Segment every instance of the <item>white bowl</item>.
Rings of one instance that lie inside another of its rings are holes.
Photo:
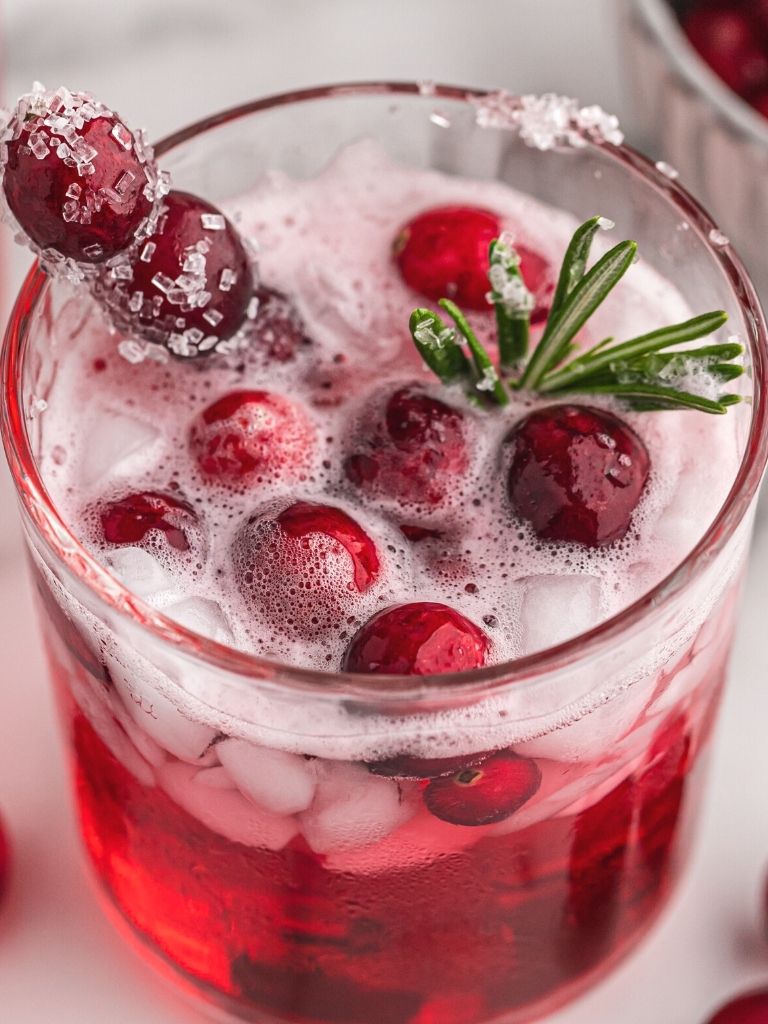
[[[768,297],[768,122],[719,79],[688,42],[669,0],[626,0],[625,17],[632,95],[636,115],[645,145],[678,171],[683,182],[706,205],[745,260],[764,299]]]

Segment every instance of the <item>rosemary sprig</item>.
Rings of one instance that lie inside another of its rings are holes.
[[[733,340],[691,348],[676,348],[715,333],[728,320],[725,311],[715,311],[620,342],[609,336],[583,352],[575,341],[579,331],[619,282],[636,258],[636,242],[620,242],[587,269],[591,246],[598,229],[614,227],[602,217],[593,217],[577,229],[565,254],[546,324],[537,347],[528,357],[530,315],[535,303],[521,276],[519,258],[509,237],[505,235],[490,244],[489,300],[495,307],[499,354],[498,371],[457,304],[446,298],[438,302],[456,326],[448,326],[437,313],[421,307],[411,314],[409,330],[425,362],[445,384],[461,383],[475,404],[483,400],[503,406],[510,400],[501,373],[513,389],[522,388],[549,395],[598,394],[619,397],[636,410],[693,409],[719,415],[742,399],[736,393],[718,393],[718,387],[742,375],[743,346]]]

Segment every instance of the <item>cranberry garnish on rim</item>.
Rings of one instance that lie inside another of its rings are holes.
[[[425,676],[464,671],[481,667],[485,664],[490,644],[487,636],[480,628],[454,609],[432,601],[398,605],[378,612],[354,636],[343,658],[342,670],[353,673]]]
[[[3,135],[1,162],[3,190],[9,209],[34,248],[50,267],[66,261],[85,266],[102,263],[123,251],[152,230],[160,197],[168,190],[156,170],[151,151],[140,136],[130,130],[117,114],[84,92],[71,93],[63,87],[51,93],[39,87],[19,100]]]
[[[442,820],[454,825],[477,826],[492,824],[508,818],[536,793],[541,783],[541,772],[535,761],[518,756],[510,751],[500,751],[481,763],[463,768],[452,775],[434,779],[424,791],[424,802],[430,812]]]
[[[195,196],[173,190],[167,196],[155,232],[141,247],[102,272],[95,285],[96,294],[105,303],[114,322],[122,331],[165,346],[177,357],[193,357],[217,350],[240,329],[245,321],[253,295],[253,276],[248,256],[237,230],[215,206]]]
[[[386,498],[427,508],[438,506],[456,486],[457,480],[467,469],[469,462],[463,415],[460,411],[431,396],[416,384],[400,388],[389,397],[382,413],[374,408],[368,410],[355,446],[356,450],[345,459],[344,468],[347,479],[361,491],[377,498]]]
[[[737,998],[724,1005],[714,1016],[710,1018],[707,1024],[768,1024],[768,989],[762,989]]]
[[[308,468],[312,460],[315,444],[315,430],[302,407],[281,394],[260,390],[242,390],[228,393],[210,405],[196,418],[190,429],[190,447],[202,472],[209,478],[233,484],[259,478],[295,478]]]
[[[100,509],[100,520],[104,538],[109,544],[121,544],[140,545],[154,530],[164,534],[169,545],[179,551],[185,552],[190,548],[189,531],[196,526],[197,516],[191,506],[179,499],[155,492],[137,492],[108,503]]]
[[[627,531],[649,474],[650,460],[645,446],[636,433],[616,416],[595,408],[572,405],[557,405],[538,410],[516,424],[504,441],[511,454],[507,478],[507,489],[513,512],[531,523],[536,535],[545,540],[575,542],[591,547],[604,546],[622,538]]]
[[[254,516],[241,528],[234,545],[233,556],[238,584],[246,599],[293,631],[309,635],[340,623],[353,606],[354,598],[369,591],[380,576],[381,566],[375,542],[352,517],[340,508],[303,500],[294,502],[279,510],[272,507]]]
[[[450,298],[468,309],[490,311],[487,295],[489,288],[488,276],[490,243],[500,235],[502,228],[499,218],[488,210],[466,206],[443,206],[428,210],[414,217],[400,230],[394,244],[395,258],[403,279],[413,290],[430,299]],[[518,246],[523,279],[537,300],[531,319],[534,324],[543,318],[553,287],[549,265],[540,255],[525,246]]]

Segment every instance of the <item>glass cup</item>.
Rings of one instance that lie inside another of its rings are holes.
[[[765,324],[750,283],[729,246],[713,243],[715,226],[685,191],[632,150],[590,140],[543,153],[522,143],[516,132],[477,123],[477,96],[457,88],[378,83],[314,89],[260,100],[182,130],[157,148],[176,186],[222,202],[244,195],[267,168],[312,177],[348,142],[373,135],[405,165],[506,182],[583,219],[597,211],[613,218],[695,309],[723,307],[748,347],[747,401],[729,412],[741,452],[740,470],[716,519],[692,552],[681,539],[680,565],[645,597],[585,635],[515,662],[424,681],[301,670],[231,650],[170,620],[129,592],[80,545],[47,493],[36,461],[45,438],[45,401],[67,333],[76,331],[86,297],[32,269],[17,301],[5,342],[3,436],[18,494],[53,682],[71,744],[76,797],[85,848],[102,901],[143,956],[208,1006],[238,1019],[307,1024],[474,1024],[525,1021],[555,1009],[604,975],[635,946],[659,913],[683,868],[694,830],[711,732],[726,672],[757,487],[766,461]],[[508,820],[478,827],[451,825],[428,814],[423,796],[442,769],[433,760],[464,755],[470,783],[472,754],[508,748],[535,761],[542,781],[536,794]],[[407,779],[370,765],[385,750],[422,759]]]

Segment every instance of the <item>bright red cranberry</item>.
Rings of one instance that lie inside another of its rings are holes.
[[[768,1024],[768,989],[762,989],[735,999],[725,1005],[709,1020],[708,1024]]]
[[[148,227],[158,189],[158,178],[150,150],[145,148],[140,138],[128,129],[119,116],[85,93],[72,93],[62,88],[53,93],[38,92],[21,97],[10,123],[3,161],[3,186],[8,205],[24,232],[39,251],[50,250],[84,264],[101,263],[130,246]]]
[[[430,507],[438,506],[456,486],[456,479],[464,474],[469,462],[463,416],[460,411],[429,395],[416,385],[397,389],[388,399],[382,416],[372,415],[363,427],[363,434],[355,452],[345,459],[344,468],[348,480],[358,488],[374,497],[388,497],[398,501]]]
[[[482,667],[485,663],[490,644],[486,635],[478,626],[450,607],[439,603],[419,602],[391,607],[375,614],[354,636],[344,656],[342,669],[350,673],[425,676],[464,671]]]
[[[180,551],[188,551],[190,546],[187,530],[196,523],[197,517],[193,509],[185,502],[169,496],[153,492],[140,492],[127,495],[104,506],[99,514],[105,540],[112,544],[140,544],[151,531],[158,531],[164,534],[169,545]]]
[[[310,463],[314,447],[314,429],[302,408],[282,395],[261,390],[248,390],[228,393],[206,408],[194,421],[190,430],[190,447],[203,473],[213,479],[236,483],[252,478],[284,478],[298,476]]]
[[[379,577],[381,566],[375,542],[352,517],[339,508],[307,501],[297,501],[278,511],[273,506],[250,518],[238,534],[233,551],[234,566],[239,586],[247,600],[291,632],[309,636],[331,627],[337,628],[354,607],[355,597],[369,591]]]
[[[234,334],[244,323],[253,294],[253,277],[250,262],[237,230],[215,206],[190,194],[173,190],[166,198],[156,231],[140,248],[116,266],[104,270],[96,286],[97,292],[108,307],[113,320],[122,331],[165,346],[178,357],[191,357],[208,353]]]
[[[502,231],[501,221],[494,213],[480,208],[457,206],[445,206],[431,209],[416,216],[401,229],[394,243],[395,259],[405,282],[415,291],[435,301],[444,297],[451,298],[464,308],[487,311],[490,307],[486,297],[488,292],[489,245]],[[545,316],[552,285],[549,265],[541,256],[524,246],[518,246],[522,277],[538,301],[531,319],[535,323]]]
[[[695,9],[683,20],[683,27],[691,43],[700,55],[729,87],[738,93],[743,95],[768,84],[768,57],[756,38],[757,33],[746,12],[724,6],[706,7]]]
[[[407,755],[402,755],[366,764],[371,773],[387,777],[416,780],[435,779],[455,774],[470,767],[478,765],[492,756],[488,751],[475,754],[426,759]]]
[[[274,289],[261,286],[254,290],[253,295],[258,304],[252,330],[250,345],[261,352],[270,360],[283,363],[294,360],[300,347],[311,345],[311,340],[307,335],[302,321],[296,309],[286,295]]]
[[[424,802],[431,813],[442,820],[456,825],[475,826],[491,824],[508,818],[536,793],[541,783],[541,772],[535,761],[520,757],[510,751],[500,751],[480,764],[464,768],[453,775],[432,780],[424,792]]]
[[[644,444],[634,431],[614,415],[594,408],[572,405],[557,405],[536,411],[515,425],[504,442],[512,452],[507,481],[508,494],[514,513],[530,522],[537,536],[545,540],[574,542],[594,547],[610,544],[625,535],[649,474],[650,460]]]

